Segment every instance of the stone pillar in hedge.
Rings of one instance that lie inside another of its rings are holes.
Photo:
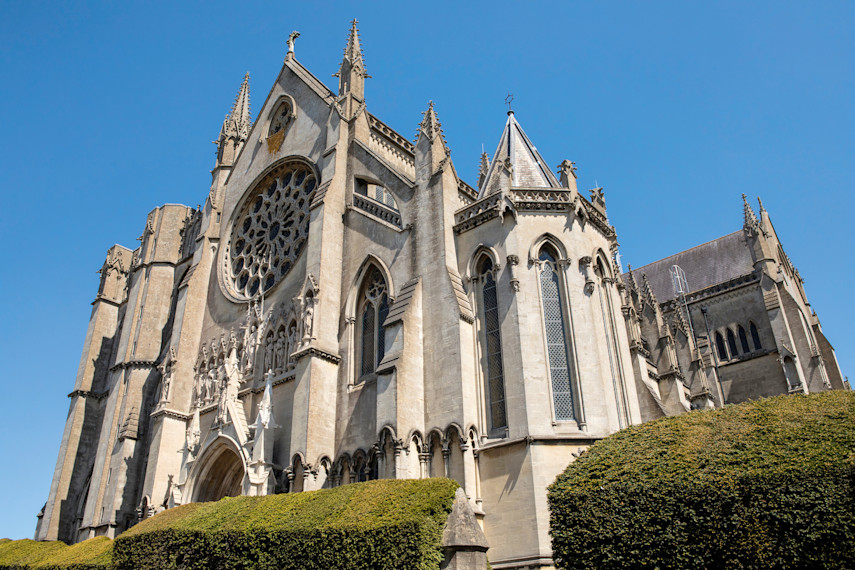
[[[474,513],[463,489],[459,487],[456,492],[452,511],[449,515],[443,532],[442,543],[444,554],[444,558],[441,568],[445,570],[485,570],[489,568],[486,553],[489,547],[486,538],[477,521]]]

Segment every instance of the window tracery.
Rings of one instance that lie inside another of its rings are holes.
[[[290,103],[287,101],[283,101],[276,109],[272,117],[269,130],[268,136],[272,136],[278,133],[284,129],[290,121],[292,113]]]
[[[484,373],[489,426],[491,430],[495,430],[507,427],[507,422],[500,325],[496,282],[494,276],[494,266],[492,261],[486,254],[480,261],[478,268],[480,291],[481,311],[479,316],[482,320],[484,355]]]
[[[309,208],[316,185],[316,179],[311,167],[301,162],[290,162],[280,166],[265,176],[247,196],[234,221],[230,239],[224,251],[224,281],[230,293],[241,300],[249,299],[269,290],[290,271],[303,249],[308,238]]]
[[[562,300],[562,293],[558,273],[558,256],[549,245],[545,245],[540,249],[539,259],[541,263],[540,282],[549,371],[551,383],[555,417],[556,421],[569,421],[576,420],[576,414],[569,358],[569,346],[567,336],[565,311]]]
[[[389,306],[387,284],[381,273],[376,267],[372,267],[365,279],[360,297],[359,310],[359,330],[357,336],[360,348],[360,377],[373,373],[385,355],[385,344],[383,323],[388,315]]]

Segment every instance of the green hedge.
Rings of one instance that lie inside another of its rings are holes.
[[[806,396],[782,396],[726,407],[720,410],[690,413],[628,428],[595,444],[561,474],[548,490],[554,558],[561,568],[855,568],[855,392],[836,391]]]
[[[97,537],[69,546],[59,541],[41,542],[30,540],[0,541],[0,570],[27,570],[31,569],[48,570],[107,570],[111,568],[111,554],[113,541],[105,537]]]
[[[441,540],[442,530],[452,506],[457,483],[447,479],[384,480],[341,486],[333,489],[283,495],[226,498],[218,502],[190,504],[165,511],[131,528],[114,541],[113,566],[118,569],[265,569],[396,568],[417,569],[438,568],[442,558]]]

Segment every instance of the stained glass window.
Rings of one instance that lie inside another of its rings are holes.
[[[360,332],[358,336],[360,340],[360,375],[366,375],[374,372],[385,354],[385,344],[383,323],[388,315],[389,307],[386,282],[378,269],[372,268],[365,280],[360,298],[361,313],[360,322]]]
[[[556,421],[575,420],[574,396],[572,392],[565,318],[558,275],[556,271],[556,257],[546,246],[541,252],[539,258],[543,262],[540,277],[544,320],[550,374]]]
[[[481,263],[480,272],[482,279],[482,285],[481,292],[483,308],[483,328],[486,342],[485,361],[485,372],[488,414],[491,429],[503,428],[507,426],[500,326],[496,283],[492,274],[493,265],[488,257]]]

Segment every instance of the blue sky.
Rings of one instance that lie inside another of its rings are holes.
[[[208,193],[216,136],[246,70],[251,74],[253,109],[259,109],[279,71],[289,31],[300,30],[296,58],[332,87],[351,18],[358,17],[368,73],[366,96],[369,110],[404,135],[411,138],[430,99],[434,101],[460,176],[474,185],[482,144],[492,155],[506,118],[504,98],[513,92],[515,115],[551,166],[568,157],[577,163],[581,189],[604,185],[611,222],[617,227],[623,261],[638,266],[742,228],[742,193],[761,196],[790,257],[805,279],[808,296],[836,350],[844,374],[855,374],[853,311],[847,289],[855,279],[850,259],[855,241],[851,211],[855,203],[855,4],[848,2],[513,2],[467,3],[343,2],[303,3],[171,2],[61,3],[0,1],[0,106],[2,113],[0,236],[4,244],[0,288],[4,410],[0,417],[0,451],[6,465],[0,472],[0,537],[31,537],[39,510],[47,497],[98,277],[108,247],[115,243],[135,248],[149,210],[163,203],[202,204]]]

